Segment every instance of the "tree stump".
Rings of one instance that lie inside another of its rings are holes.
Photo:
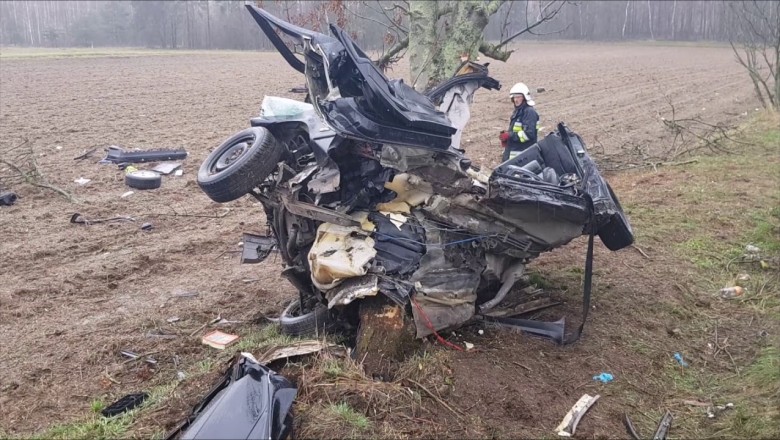
[[[375,297],[367,298],[361,302],[359,312],[360,318],[355,349],[355,359],[363,365],[364,370],[368,376],[387,381],[392,380],[401,362],[419,347],[419,342],[415,337],[415,328],[413,318],[407,315],[404,309],[391,301],[383,295],[379,294]]]

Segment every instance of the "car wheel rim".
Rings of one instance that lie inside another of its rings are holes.
[[[224,151],[217,159],[212,169],[212,174],[222,172],[231,166],[249,150],[253,138],[248,139],[241,139],[239,140]]]

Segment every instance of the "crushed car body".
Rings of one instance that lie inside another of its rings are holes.
[[[229,202],[250,193],[263,205],[273,241],[286,266],[282,273],[299,291],[297,316],[324,316],[318,310],[325,308],[350,320],[351,310],[361,299],[381,295],[404,307],[414,318],[417,337],[461,324],[498,304],[517,281],[531,260],[582,235],[598,235],[609,250],[619,250],[633,243],[633,233],[616,197],[591,158],[581,137],[563,123],[536,144],[491,171],[476,168],[459,147],[474,93],[481,89],[493,90],[501,87],[483,65],[465,61],[451,78],[422,95],[401,80],[389,80],[344,31],[331,24],[332,37],[291,25],[249,4],[249,12],[291,67],[305,75],[308,94],[306,103],[272,96],[263,99],[261,116],[251,119],[251,127],[232,136],[209,155],[198,172],[198,185],[216,202]],[[297,57],[279,37],[283,33],[302,49],[303,60]],[[256,263],[269,253],[267,243],[261,251],[250,250]]]

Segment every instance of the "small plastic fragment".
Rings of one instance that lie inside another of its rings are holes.
[[[601,374],[594,376],[593,375],[593,380],[595,380],[604,383],[608,383],[614,380],[614,376],[611,374],[602,372]]]
[[[102,410],[101,413],[104,417],[112,417],[130,410],[138,406],[150,396],[146,393],[142,392],[140,393],[128,394]]]
[[[683,358],[681,354],[679,353],[674,353],[674,358],[680,365],[684,367],[688,367],[689,365]]]

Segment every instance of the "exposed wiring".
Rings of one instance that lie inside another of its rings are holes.
[[[439,244],[435,243],[427,243],[421,242],[417,240],[386,234],[378,232],[374,232],[374,236],[375,235],[398,241],[404,241],[428,247],[445,247],[464,243],[476,241],[488,238],[500,236],[496,234],[471,237],[466,239],[443,243]]]

